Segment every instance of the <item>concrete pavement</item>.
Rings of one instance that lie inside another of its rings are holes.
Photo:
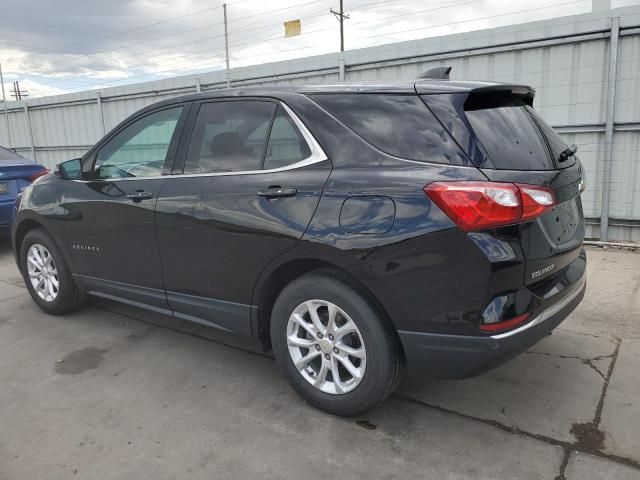
[[[588,290],[584,302],[553,334],[513,361],[480,377],[464,381],[405,383],[393,397],[362,419],[339,419],[311,408],[293,393],[269,357],[249,352],[247,343],[202,328],[106,301],[95,301],[72,316],[56,317],[43,314],[28,297],[7,246],[0,247],[0,480],[75,478],[104,479],[259,478],[263,479],[315,478],[554,479],[640,479],[640,254],[590,248]]]

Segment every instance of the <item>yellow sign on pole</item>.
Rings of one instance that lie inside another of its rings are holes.
[[[301,33],[301,21],[298,19],[290,21],[284,22],[284,26],[285,38],[300,35]]]

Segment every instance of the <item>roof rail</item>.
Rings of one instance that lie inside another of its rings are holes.
[[[424,72],[417,77],[419,79],[432,79],[449,80],[450,78],[449,74],[452,69],[452,66],[445,66],[441,67],[435,67],[428,70]]]

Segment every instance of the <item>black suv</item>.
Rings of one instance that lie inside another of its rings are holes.
[[[17,201],[12,239],[17,262],[33,299],[46,313],[63,314],[79,306],[86,294],[112,299],[253,338],[273,354],[292,386],[311,404],[338,415],[357,415],[376,405],[394,390],[406,369],[433,378],[462,378],[479,374],[527,349],[555,328],[579,303],[585,292],[584,223],[580,197],[584,177],[573,146],[569,148],[531,106],[535,92],[527,86],[421,78],[411,82],[229,89],[175,98],[150,105],[125,120],[80,159],[71,160],[25,189]]]

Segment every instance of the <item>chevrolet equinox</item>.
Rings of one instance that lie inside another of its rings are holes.
[[[430,378],[465,378],[487,371],[532,346],[558,325],[581,302],[585,289],[584,221],[580,196],[585,180],[575,146],[568,147],[532,107],[534,92],[529,86],[452,80],[434,71],[413,82],[226,89],[168,99],[142,109],[117,126],[80,159],[69,160],[25,188],[16,202],[12,232],[14,253],[30,294],[41,309],[51,314],[64,314],[80,306],[86,295],[103,297],[255,339],[265,351],[272,350],[279,366],[294,389],[312,405],[337,415],[360,415],[386,398],[399,383],[405,370]]]

